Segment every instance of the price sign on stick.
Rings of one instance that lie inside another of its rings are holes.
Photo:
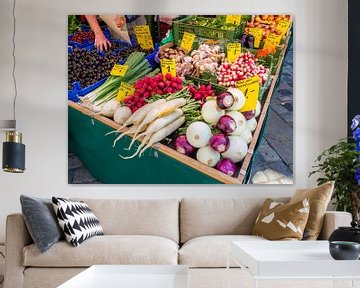
[[[276,48],[279,44],[282,38],[282,36],[281,35],[277,35],[273,33],[268,35],[265,41],[263,49],[267,49],[271,51],[275,50]]]
[[[126,74],[128,67],[127,65],[123,65],[115,64],[110,73],[110,75],[115,76],[124,76]]]
[[[241,43],[228,43],[227,46],[227,57],[229,62],[231,63],[237,60],[241,53]]]
[[[249,34],[253,36],[254,38],[254,48],[259,48],[260,44],[261,39],[262,41],[263,29],[259,28],[249,28]]]
[[[288,19],[283,19],[278,22],[277,29],[278,29],[282,32],[281,33],[282,36],[286,34],[290,26],[290,20]]]
[[[141,48],[147,50],[151,49],[154,50],[154,46],[152,38],[149,27],[148,25],[140,25],[134,27],[137,40],[137,41]]]
[[[238,82],[237,83],[237,88],[243,92],[245,96],[246,100],[245,104],[241,110],[242,112],[245,111],[250,111],[255,109],[258,100],[260,87],[260,79],[258,75],[255,76]]]
[[[193,43],[195,39],[195,35],[191,33],[185,32],[184,33],[181,43],[180,47],[186,51],[188,52],[189,51],[192,49]]]
[[[174,77],[176,76],[176,63],[174,58],[172,59],[161,59],[161,67],[162,75],[165,76],[169,73],[170,74]]]
[[[226,15],[226,19],[225,22],[231,24],[239,25],[241,21],[241,15]]]
[[[133,95],[135,91],[135,88],[131,85],[125,82],[122,82],[119,88],[119,89],[118,93],[117,98],[118,101],[122,101],[123,99],[129,95]]]

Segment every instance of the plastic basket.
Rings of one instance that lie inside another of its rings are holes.
[[[71,41],[71,39],[74,34],[70,34],[69,36],[68,34],[68,46],[71,46],[75,48],[84,48],[90,45],[93,45],[94,43],[94,42],[87,39],[85,39],[85,41],[81,43],[73,41]],[[109,29],[107,27],[103,27],[102,30],[106,38],[110,40],[111,36]],[[91,30],[90,27],[82,25],[80,31],[88,32]]]
[[[239,39],[244,30],[245,22],[241,22],[239,26],[237,26],[232,30],[213,28],[188,24],[187,22],[195,18],[194,16],[190,16],[174,22],[173,21],[174,43],[179,46],[184,32],[192,33],[199,37],[214,39],[223,39],[234,40]],[[196,17],[198,19],[207,19],[202,17]]]

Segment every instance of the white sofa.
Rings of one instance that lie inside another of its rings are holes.
[[[190,288],[224,288],[227,280],[226,265],[226,256],[230,243],[235,240],[269,241],[263,238],[250,235],[251,231],[260,208],[263,203],[263,199],[246,200],[236,199],[199,199],[185,198],[180,201],[176,199],[142,200],[118,200],[80,199],[88,204],[98,218],[104,230],[105,235],[91,238],[76,248],[64,241],[59,242],[42,255],[33,243],[21,214],[8,215],[6,231],[6,256],[4,288],[47,288],[56,287],[93,264],[166,264],[175,265],[179,264],[190,265]],[[351,219],[350,214],[343,212],[326,212],[321,238],[325,240],[336,227],[349,224]],[[232,267],[231,272],[231,287],[238,287],[242,280],[242,272],[234,263],[230,263]],[[287,199],[276,199],[282,201],[287,201]]]

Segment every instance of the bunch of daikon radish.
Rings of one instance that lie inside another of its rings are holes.
[[[130,150],[136,140],[142,141],[133,155],[125,157],[120,155],[121,158],[126,159],[131,159],[137,155],[141,156],[145,150],[164,139],[173,133],[185,123],[186,119],[184,113],[192,109],[198,109],[200,104],[186,97],[186,92],[183,90],[176,93],[178,98],[170,97],[163,99],[159,99],[147,104],[133,113],[123,124],[117,131],[109,132],[112,133],[116,133],[123,132],[115,139],[113,147],[116,145],[116,142],[126,135],[131,136],[133,138],[127,150]]]

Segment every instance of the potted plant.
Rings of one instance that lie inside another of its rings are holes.
[[[349,139],[345,139],[325,150],[317,157],[316,161],[317,165],[313,166],[313,171],[310,172],[309,176],[320,173],[317,183],[320,185],[329,181],[335,181],[334,191],[332,198],[334,201],[335,209],[338,211],[347,211],[353,214],[353,219],[359,223],[360,217],[360,115],[356,115],[353,120],[351,127],[354,136]]]

